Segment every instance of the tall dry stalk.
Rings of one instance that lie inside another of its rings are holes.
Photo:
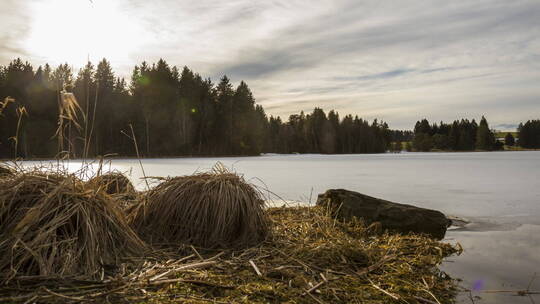
[[[14,159],[18,158],[17,157],[18,149],[18,144],[19,132],[22,120],[22,116],[27,114],[27,112],[24,106],[18,106],[20,107],[16,108],[16,112],[18,119],[17,125],[16,132],[15,136],[9,138],[9,139],[14,141],[15,145],[14,152]],[[8,105],[15,102],[15,99],[12,98],[8,96],[8,97],[4,98],[4,101],[0,101],[0,116],[3,116],[3,112],[7,109]]]
[[[96,89],[94,105],[92,117],[92,122],[89,133],[88,138],[85,138],[85,145],[84,158],[87,158],[89,153],[90,146],[95,122],[97,106],[98,98],[99,86],[99,82],[96,82]]]
[[[63,143],[64,145],[63,132],[63,117],[62,119],[63,108],[62,104],[60,88],[59,89],[59,84],[57,81],[56,87],[56,91],[58,92],[57,96],[58,110],[58,128],[57,128],[55,136],[57,136],[58,140],[58,148],[57,146],[58,151],[57,152],[59,156],[64,150]]]
[[[67,125],[68,131],[68,159],[70,156],[72,143],[70,138],[71,134],[71,125],[75,126],[80,132],[81,128],[79,122],[79,118],[80,114],[84,120],[84,114],[73,93],[63,90],[59,92],[59,110],[58,127],[56,131],[55,135],[58,139],[58,154],[65,153],[64,145],[65,139],[65,129]]]
[[[14,159],[17,159],[18,151],[19,133],[22,121],[22,119],[24,115],[28,116],[28,114],[25,107],[24,106],[21,106],[17,107],[16,112],[18,118],[16,132],[15,136],[10,138],[14,141],[15,145],[14,150]]]
[[[123,134],[127,137],[131,139],[133,142],[138,160],[140,166],[142,171],[143,177],[144,178],[147,189],[148,191],[150,188],[148,182],[148,180],[145,172],[144,167],[142,163],[141,158],[138,147],[138,143],[136,138],[132,124],[129,124],[129,125],[131,132],[131,136],[122,131],[120,132]]]
[[[150,155],[150,143],[149,126],[149,120],[147,116],[145,114],[145,118],[146,136],[146,151],[147,155]]]
[[[87,147],[88,141],[87,143],[88,133],[88,124],[89,104],[89,93],[90,87],[89,89],[90,83],[90,79],[89,75],[86,80],[86,87],[85,98],[86,100],[84,120],[85,125],[84,128],[84,140],[83,153],[82,158],[83,156],[83,163],[87,157],[86,153]]]
[[[7,107],[9,104],[14,102],[16,100],[12,98],[8,96],[9,97],[4,98],[4,101],[0,101],[0,116],[1,116],[3,112]]]

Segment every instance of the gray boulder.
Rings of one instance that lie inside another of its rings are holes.
[[[410,205],[396,203],[372,197],[356,192],[343,189],[331,189],[319,195],[316,204],[329,209],[333,215],[340,219],[345,220],[349,219],[353,217],[361,218],[368,224],[375,222],[380,222],[383,229],[399,232],[406,233],[412,232],[417,233],[423,233],[437,239],[442,239],[451,223],[451,221],[441,212],[434,210],[417,207]]]

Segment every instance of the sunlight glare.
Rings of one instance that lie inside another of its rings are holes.
[[[57,64],[66,62],[81,67],[89,57],[93,62],[105,58],[117,64],[128,61],[129,55],[138,49],[141,42],[142,36],[134,19],[130,18],[126,12],[113,1],[105,0],[47,0],[34,4],[31,32],[27,41],[27,46],[31,53],[39,54],[40,59],[53,64]]]

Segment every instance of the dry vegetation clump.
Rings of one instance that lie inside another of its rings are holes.
[[[0,293],[0,303],[104,303],[305,303],[451,303],[455,296],[457,283],[437,268],[444,258],[461,251],[459,245],[453,246],[421,235],[384,233],[377,223],[367,226],[362,221],[355,218],[345,222],[332,217],[323,207],[287,207],[263,209],[262,194],[240,176],[218,168],[214,172],[168,179],[146,193],[139,203],[129,211],[131,224],[156,245],[173,244],[150,253],[146,246],[129,226],[116,200],[106,192],[106,187],[96,187],[72,175],[61,172],[20,171],[0,179]],[[178,252],[180,244],[192,244],[199,247],[187,246]]]
[[[237,251],[226,250],[198,251],[193,248],[192,253],[182,256],[141,259],[141,264],[117,272],[113,277],[97,280],[74,281],[67,278],[54,281],[47,279],[19,280],[16,285],[0,286],[0,302],[11,302],[24,303],[32,299],[37,302],[55,303],[59,302],[114,303],[428,303],[451,303],[456,292],[456,282],[436,269],[445,257],[460,252],[459,248],[420,235],[381,234],[380,227],[373,225],[367,227],[355,220],[346,224],[329,217],[321,207],[303,208],[274,208],[269,210],[272,233],[265,241],[257,246]]]
[[[122,199],[133,199],[137,196],[137,192],[128,177],[121,173],[113,171],[111,172],[95,176],[88,181],[88,183],[91,187],[103,189],[107,194],[112,195],[118,197]]]
[[[130,222],[142,236],[152,244],[164,243],[176,245],[189,244],[204,248],[239,248],[257,244],[266,238],[268,231],[268,221],[264,209],[264,203],[261,192],[255,187],[244,180],[242,176],[229,172],[222,168],[217,168],[211,172],[170,178],[148,191],[140,204],[131,211]]]
[[[0,178],[14,175],[16,171],[14,169],[7,165],[0,163]]]
[[[425,303],[450,303],[455,295],[455,282],[436,268],[445,257],[460,252],[459,248],[420,235],[381,234],[376,224],[366,228],[360,221],[343,223],[328,217],[320,207],[276,208],[268,210],[273,223],[272,237],[259,246],[233,253],[216,265],[204,271],[185,272],[177,277],[181,281],[158,292],[147,295],[148,303],[172,303],[179,298],[189,303],[202,303],[206,301],[218,303]],[[205,282],[197,284],[185,282]]]
[[[110,197],[103,192],[88,188],[86,184],[73,175],[61,172],[57,173],[48,173],[36,170],[28,172],[20,172],[8,178],[0,178],[0,277],[3,282],[22,276],[59,276],[63,277],[80,276],[87,278],[101,277],[108,268],[118,266],[122,257],[143,254],[146,246],[128,225],[120,209]]]

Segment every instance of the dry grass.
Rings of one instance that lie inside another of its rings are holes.
[[[103,192],[86,187],[85,183],[74,176],[64,173],[45,173],[37,171],[22,172],[7,178],[0,179],[0,276],[4,282],[18,276],[65,276],[79,275],[96,278],[102,276],[108,267],[114,267],[119,264],[122,257],[142,254],[146,246],[132,230],[127,223],[120,209],[110,197]]]
[[[0,163],[0,177],[7,177],[12,176],[14,175],[16,171],[13,167],[6,164]]]
[[[173,243],[174,247],[162,248],[152,253],[144,251],[147,247],[128,226],[117,203],[102,187],[83,182],[74,175],[17,170],[15,174],[0,179],[0,278],[0,303],[104,303],[284,303],[452,303],[456,293],[456,282],[438,270],[437,266],[448,256],[460,252],[460,247],[442,243],[424,236],[383,233],[377,223],[367,227],[355,217],[347,223],[334,219],[321,207],[271,208],[263,211],[262,194],[237,175],[223,170],[168,179],[147,193],[132,213],[131,221],[145,237],[154,242]],[[179,244],[194,244],[211,250],[185,246],[191,252],[177,251]]]
[[[269,210],[271,236],[257,246],[237,251],[195,251],[186,256],[166,257],[159,259],[145,258],[139,265],[104,280],[74,282],[66,279],[60,282],[42,279],[19,281],[19,286],[0,287],[0,294],[6,294],[0,301],[24,303],[30,299],[46,303],[69,302],[103,303],[106,299],[114,303],[328,303],[451,303],[455,295],[456,282],[436,269],[444,258],[459,251],[459,248],[420,235],[381,234],[379,227],[374,225],[367,227],[358,221],[343,223],[328,217],[323,207],[305,208],[273,208]]]
[[[137,192],[128,177],[123,174],[119,172],[112,171],[107,173],[96,176],[92,178],[88,182],[89,186],[94,188],[101,189],[110,195],[118,197],[122,199],[133,199],[137,196]]]
[[[73,93],[67,92],[64,87],[63,91],[59,91],[58,100],[58,126],[55,135],[58,140],[58,156],[70,158],[72,153],[72,149],[74,144],[72,136],[72,125],[79,131],[81,131],[81,126],[79,122],[79,116],[81,116],[85,122],[86,118]],[[68,149],[66,151],[64,147],[66,136],[67,138]],[[85,148],[87,148],[87,139],[85,136],[84,140],[85,144]]]
[[[130,222],[142,236],[152,244],[161,243],[189,244],[204,248],[222,248],[245,247],[259,243],[266,238],[268,231],[268,224],[261,192],[238,175],[221,168],[209,173],[201,173],[193,175],[176,177],[168,179],[146,193],[142,203],[133,210],[130,215]]]
[[[4,111],[8,106],[10,103],[14,103],[15,101],[16,100],[10,97],[5,97],[3,101],[0,101],[0,116],[2,116]]]
[[[149,303],[175,303],[180,300],[189,303],[389,303],[450,303],[455,296],[457,283],[436,268],[445,257],[459,252],[460,248],[418,235],[382,234],[377,224],[367,227],[358,220],[347,223],[337,221],[328,216],[322,207],[273,208],[268,211],[272,222],[272,236],[259,246],[227,254],[216,266],[203,271],[182,272],[177,277],[178,282],[161,291],[146,295]],[[191,282],[205,281],[205,285],[184,283]],[[209,253],[210,258],[216,253]]]

